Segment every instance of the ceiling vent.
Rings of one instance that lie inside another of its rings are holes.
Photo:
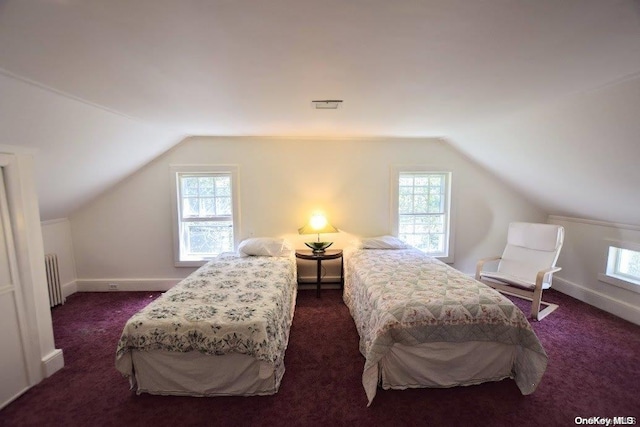
[[[315,109],[338,109],[343,101],[344,100],[313,100],[312,103]]]

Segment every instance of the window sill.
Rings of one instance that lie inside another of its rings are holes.
[[[598,274],[598,281],[602,282],[622,288],[636,293],[640,293],[640,282],[631,281],[627,279],[621,279],[617,277],[611,276],[604,274]]]
[[[438,259],[443,262],[447,264],[452,264],[454,263],[454,259],[453,255],[447,255],[449,256],[443,255],[444,256],[435,255],[437,256],[433,256],[433,257]]]
[[[207,263],[210,260],[194,260],[190,261],[175,261],[174,264],[175,267],[192,267],[190,268],[196,267],[200,267]]]

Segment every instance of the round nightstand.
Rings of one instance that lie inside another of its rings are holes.
[[[296,250],[295,254],[296,258],[308,260],[317,261],[316,296],[320,298],[321,285],[322,283],[329,284],[340,284],[340,289],[343,289],[344,283],[344,275],[343,254],[343,250],[326,250],[323,252],[314,252],[310,250]],[[331,260],[334,259],[340,259],[341,264],[340,269],[340,282],[322,282],[322,270],[321,263],[325,260]]]

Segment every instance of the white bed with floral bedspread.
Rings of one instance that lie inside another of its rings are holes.
[[[290,256],[244,256],[230,253],[220,255],[190,275],[130,318],[124,327],[116,352],[116,368],[130,380],[132,388],[137,386],[137,393],[207,396],[224,395],[260,395],[277,393],[284,371],[284,358],[292,322],[297,290],[295,257]]]
[[[401,389],[423,387],[450,387],[513,378],[523,394],[532,394],[540,381],[547,365],[547,355],[523,313],[508,299],[489,287],[414,248],[408,248],[400,243],[390,249],[354,249],[345,251],[345,286],[343,298],[353,317],[360,337],[360,350],[365,358],[363,385],[370,405],[379,385],[385,389]],[[373,247],[388,247],[374,240]]]

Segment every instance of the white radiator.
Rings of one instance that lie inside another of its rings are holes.
[[[45,264],[47,281],[49,293],[50,307],[53,307],[57,305],[64,304],[65,300],[63,296],[60,280],[58,264],[58,259],[56,254],[45,254]]]

